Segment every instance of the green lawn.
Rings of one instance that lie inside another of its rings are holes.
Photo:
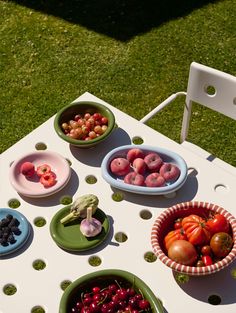
[[[0,91],[1,95],[0,106],[0,129],[1,133],[0,152],[4,151],[54,114],[62,107],[70,102],[86,91],[88,91],[138,119],[142,117],[173,92],[186,90],[190,62],[194,61],[213,67],[236,76],[236,5],[234,0],[210,1],[180,1],[175,0],[167,1],[163,4],[157,1],[125,1],[101,1],[99,6],[99,1],[71,1],[69,6],[65,1],[36,1],[37,8],[33,1],[21,1],[0,1]],[[236,122],[195,105],[193,119],[189,135],[190,139],[217,156],[236,166]],[[183,109],[183,99],[177,101],[151,121],[149,125],[178,142]]]

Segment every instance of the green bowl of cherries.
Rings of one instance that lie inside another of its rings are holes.
[[[153,293],[149,287],[140,279],[132,273],[126,271],[114,269],[103,270],[94,272],[81,277],[73,282],[65,289],[60,302],[59,313],[72,313],[77,312],[92,313],[105,313],[130,312],[163,313],[164,311],[161,302]]]
[[[58,136],[65,141],[74,146],[81,148],[90,148],[102,142],[108,138],[111,134],[115,126],[115,118],[113,112],[109,108],[102,104],[97,102],[87,101],[76,101],[60,109],[55,117],[54,122],[54,128]]]

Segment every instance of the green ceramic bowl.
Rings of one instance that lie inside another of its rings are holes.
[[[133,274],[129,272],[121,270],[113,269],[103,270],[94,272],[81,277],[68,286],[65,290],[62,296],[59,307],[59,313],[66,313],[71,312],[72,308],[75,304],[80,298],[81,293],[85,293],[89,291],[92,287],[97,286],[102,288],[106,288],[109,284],[113,284],[118,282],[120,286],[125,288],[130,287],[134,287],[135,291],[142,294],[145,299],[149,301],[151,306],[151,310],[144,312],[160,313],[164,313],[163,307],[160,300],[156,297],[149,287],[139,278]]]
[[[99,234],[94,237],[90,237],[88,238],[83,235],[80,230],[80,226],[81,218],[65,225],[62,225],[60,222],[61,219],[67,215],[70,211],[71,205],[70,205],[63,208],[56,213],[53,217],[50,224],[50,233],[53,239],[59,247],[69,251],[84,251],[92,249],[96,247],[105,241],[109,233],[110,229],[109,219],[103,211],[98,208],[93,216],[101,222],[102,226],[102,230]]]
[[[115,126],[115,119],[114,115],[110,109],[103,105],[97,102],[85,101],[77,101],[79,102],[74,102],[66,106],[59,110],[55,117],[54,122],[54,128],[56,132],[59,137],[67,142],[72,145],[81,148],[90,148],[102,142],[109,137],[112,131]],[[99,113],[108,118],[108,127],[105,133],[94,139],[88,141],[86,140],[80,140],[71,138],[66,135],[63,130],[61,126],[63,123],[67,123],[69,120],[74,119],[75,115],[80,114],[84,114],[89,112],[90,114]]]

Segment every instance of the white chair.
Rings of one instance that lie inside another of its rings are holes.
[[[187,90],[187,92],[178,92],[173,94],[140,120],[141,122],[145,123],[179,96],[186,96],[183,116],[181,133],[180,138],[180,142],[185,148],[189,149],[221,167],[228,171],[232,174],[236,176],[236,168],[233,166],[213,156],[209,153],[201,148],[187,141],[187,138],[192,108],[192,103],[195,102],[227,116],[235,120],[236,120],[236,77],[231,75],[195,62],[191,62]]]

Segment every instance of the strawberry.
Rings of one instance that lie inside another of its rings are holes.
[[[51,167],[47,164],[43,164],[39,166],[38,165],[36,172],[39,177],[40,177],[45,174],[48,173],[52,172],[51,171]]]
[[[40,183],[44,185],[45,188],[51,187],[51,186],[55,185],[56,181],[56,175],[52,172],[47,173],[43,174],[40,178]]]

